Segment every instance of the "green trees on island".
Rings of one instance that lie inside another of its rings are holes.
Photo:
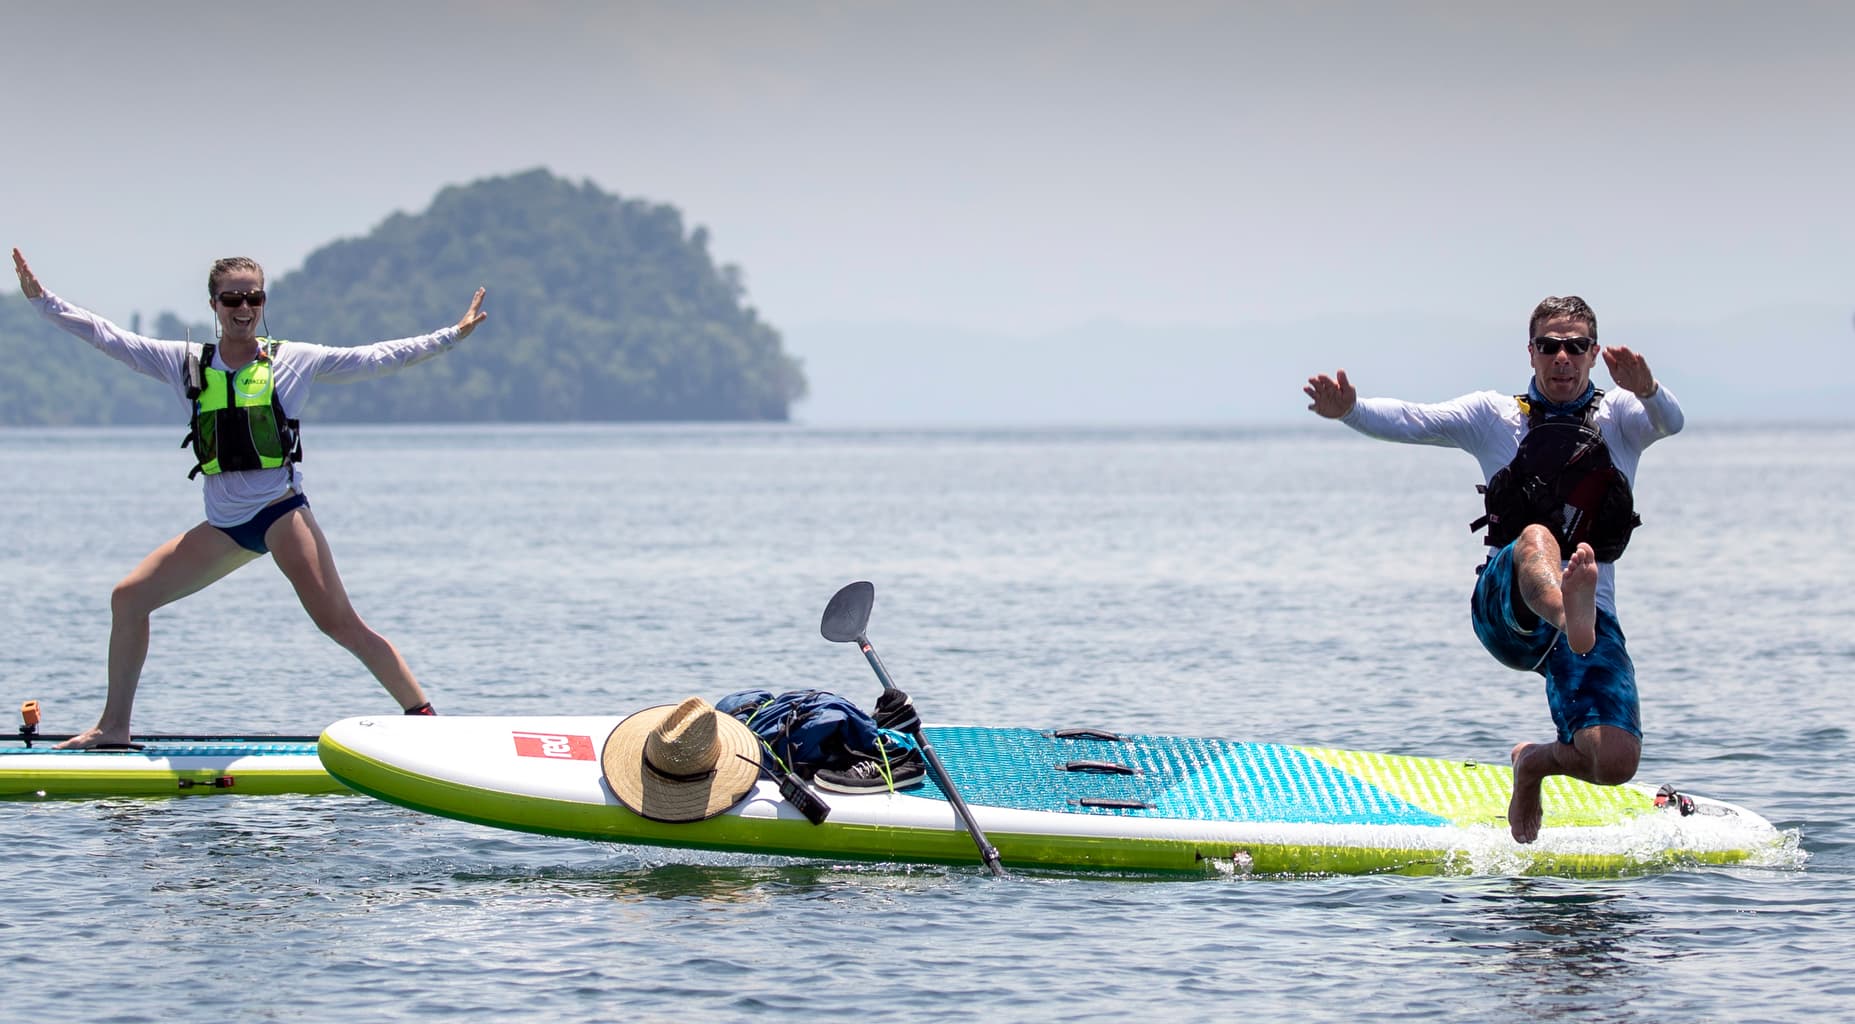
[[[477,285],[487,285],[489,320],[457,350],[381,380],[317,386],[306,414],[314,422],[661,421],[785,420],[807,387],[799,362],[784,352],[779,334],[747,303],[740,270],[713,262],[705,228],[688,229],[674,206],[619,197],[536,170],[443,189],[424,213],[392,215],[366,236],[329,243],[287,275],[267,266],[266,333],[287,339],[345,346],[419,334],[456,321]],[[16,296],[0,304],[0,357],[11,369],[0,376],[0,424],[165,423],[185,418],[172,392],[62,334]],[[155,337],[185,338],[189,325],[166,313],[140,331]],[[192,324],[194,340],[211,338],[210,324]]]

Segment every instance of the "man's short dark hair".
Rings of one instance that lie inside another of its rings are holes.
[[[1528,334],[1529,340],[1536,336],[1540,323],[1559,316],[1582,320],[1588,324],[1591,338],[1597,340],[1597,324],[1595,314],[1585,300],[1575,295],[1563,296],[1550,296],[1542,300],[1535,308],[1530,318]]]

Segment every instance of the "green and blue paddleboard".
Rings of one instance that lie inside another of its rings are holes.
[[[1545,823],[1538,841],[1524,845],[1512,841],[1505,818],[1512,780],[1509,766],[1278,744],[1079,731],[929,725],[924,733],[1006,867],[1182,873],[1514,873],[1600,875],[1751,861],[1782,843],[1781,833],[1757,814],[1732,804],[1685,794],[1669,800],[1642,786],[1600,787],[1560,777],[1544,786]],[[623,807],[603,778],[599,752],[622,716],[394,718],[346,718],[324,731],[318,749],[330,776],[356,790],[412,809],[492,827],[596,841],[829,859],[954,864],[976,863],[976,849],[947,798],[931,780],[905,791],[858,795],[819,793],[831,809],[822,824],[811,823],[764,778],[745,799],[718,817],[679,825],[645,819]]]

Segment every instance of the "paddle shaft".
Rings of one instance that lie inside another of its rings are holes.
[[[956,813],[974,841],[986,866],[995,877],[1004,877],[1006,873],[1002,866],[998,852],[988,840],[950,779],[933,749],[923,734],[917,718],[917,724],[907,731],[917,744],[936,782],[947,796]],[[874,671],[885,690],[898,690],[866,636],[859,634],[855,641]]]

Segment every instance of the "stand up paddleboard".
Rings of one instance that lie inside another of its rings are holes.
[[[316,737],[187,737],[140,737],[140,750],[51,750],[48,745],[27,748],[13,741],[0,742],[0,799],[85,799],[121,796],[269,795],[344,792],[344,787],[329,776],[317,756]]]
[[[1510,767],[1314,747],[1067,729],[921,727],[906,694],[897,690],[865,634],[874,588],[861,581],[839,590],[824,613],[820,632],[831,642],[856,643],[883,685],[887,719],[916,738],[929,773],[917,788],[855,795],[795,793],[813,812],[805,815],[773,780],[762,778],[744,799],[716,817],[674,824],[647,819],[624,807],[606,780],[600,754],[622,717],[352,718],[331,725],[320,738],[320,756],[332,776],[360,792],[428,813],[500,828],[594,840],[753,853],[902,862],[981,863],[997,875],[1010,866],[1137,871],[1267,873],[1464,872],[1614,874],[1685,864],[1729,864],[1747,860],[1783,841],[1771,824],[1744,808],[1672,790],[1597,786],[1558,776],[1545,781],[1543,830],[1535,844],[1513,842],[1505,817],[1511,791]]]
[[[0,799],[87,799],[124,796],[272,795],[346,792],[345,788],[329,776],[316,754],[316,736],[232,735],[170,735],[138,737],[133,749],[56,750],[51,747],[69,736],[37,734],[38,708],[31,700],[21,708],[24,723],[16,736],[0,736]]]
[[[1687,864],[1728,864],[1746,860],[1780,839],[1771,824],[1744,808],[1682,793],[1669,800],[1641,786],[1601,787],[1557,777],[1544,785],[1546,816],[1540,841],[1524,847],[1510,840],[1505,816],[1512,776],[1507,766],[1263,743],[1079,731],[930,726],[923,730],[1004,866],[1207,873],[1521,872],[1551,874],[1619,874]],[[979,864],[972,840],[941,787],[930,779],[915,789],[869,795],[818,794],[830,807],[824,822],[813,825],[764,778],[746,799],[718,817],[687,823],[652,822],[624,808],[603,778],[599,753],[621,716],[353,718],[332,724],[321,737],[320,755],[330,774],[353,789],[415,810],[494,827],[581,839],[722,851],[895,862]]]

